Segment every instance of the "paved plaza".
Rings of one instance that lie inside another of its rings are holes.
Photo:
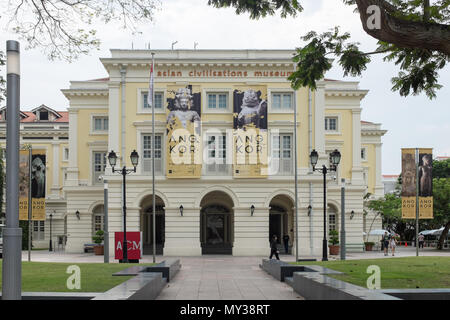
[[[200,257],[179,257],[182,266],[180,271],[172,281],[168,283],[157,299],[162,300],[303,300],[303,298],[293,291],[291,287],[284,283],[278,281],[259,268],[262,259],[267,257],[236,257],[225,255],[208,255]],[[83,263],[102,263],[104,260],[103,256],[96,256],[92,253],[82,254],[69,254],[61,250],[53,252],[43,251],[32,251],[31,261],[48,262]],[[347,254],[347,260],[386,258],[381,250],[372,252],[354,253]],[[445,256],[450,258],[450,250],[438,251],[434,249],[426,248],[420,251],[420,256]],[[398,247],[395,257],[390,256],[387,258],[415,256],[416,252],[414,247]],[[295,257],[290,255],[280,255],[282,261],[295,261]],[[152,263],[154,257],[146,255],[140,263]],[[156,256],[156,262],[161,262],[167,258],[161,256]],[[28,261],[28,252],[23,251],[23,261]],[[316,258],[319,262],[322,257],[305,257],[301,256],[298,258]],[[331,256],[328,260],[336,260],[338,256]],[[114,263],[118,262],[111,257],[110,262]]]

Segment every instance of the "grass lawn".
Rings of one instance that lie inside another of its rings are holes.
[[[115,273],[137,264],[121,264],[113,263],[109,264],[99,263],[58,263],[36,262],[22,262],[22,292],[104,292],[133,277],[124,276],[116,277],[111,275]],[[66,284],[68,279],[72,274],[66,273],[67,268],[72,265],[76,265],[80,267],[81,275],[81,290],[69,290]],[[1,275],[2,265],[0,259],[0,287],[1,285]],[[140,264],[143,265],[153,265],[151,264]]]
[[[380,267],[381,273],[381,289],[398,288],[450,288],[450,257],[406,257],[404,258],[392,258],[365,260],[355,260],[319,262],[299,262],[296,264],[305,265],[310,264],[321,265],[334,270],[344,272],[344,275],[334,275],[331,277],[341,280],[360,286],[365,287],[368,278],[371,274],[366,273],[367,267],[371,265],[376,265]]]

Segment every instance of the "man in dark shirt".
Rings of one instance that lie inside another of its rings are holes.
[[[285,249],[285,253],[288,254],[289,250],[289,241],[290,239],[289,234],[288,236],[287,234],[283,236],[283,240]]]
[[[272,238],[271,245],[271,251],[270,258],[268,259],[272,259],[273,255],[275,254],[277,260],[280,260],[278,254],[277,242],[277,238],[275,234]]]

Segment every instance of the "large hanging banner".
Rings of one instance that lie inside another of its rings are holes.
[[[31,182],[32,190],[31,188],[32,200],[32,221],[45,221],[46,217],[45,203],[46,191],[46,150],[32,150],[31,175]]]
[[[433,219],[433,204],[432,181],[432,149],[419,149],[418,174],[419,192],[419,219]]]
[[[200,178],[202,166],[201,119],[201,98],[200,87],[188,85],[187,87],[169,86],[167,94],[167,107],[166,111],[167,115],[166,132],[167,136],[166,165],[166,174],[168,178]]]
[[[28,205],[29,183],[29,150],[20,150],[19,159],[19,220],[24,221],[28,221]]]
[[[416,172],[415,153],[415,149],[402,149],[402,194],[401,192],[402,200],[402,219],[416,219]]]
[[[433,208],[432,185],[432,149],[418,149],[418,159],[416,159],[416,149],[402,149],[402,219],[416,219],[416,201],[418,195],[419,207],[419,219],[433,219]],[[417,179],[417,173],[418,175],[418,182]]]
[[[235,178],[265,178],[268,174],[268,128],[267,105],[267,88],[264,86],[253,86],[251,87],[239,87],[234,90],[233,99],[233,114],[234,122],[233,126],[234,130],[233,135],[233,174]]]
[[[46,150],[32,150],[31,169],[31,186],[32,208],[32,215],[31,220],[36,221],[45,221],[46,217],[45,203],[46,191]],[[28,220],[28,204],[29,182],[29,150],[20,150],[19,179],[20,179],[19,186],[19,220]]]

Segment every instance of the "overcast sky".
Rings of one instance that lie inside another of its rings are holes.
[[[207,0],[162,0],[161,8],[157,12],[153,23],[141,26],[142,35],[134,35],[114,25],[98,25],[98,35],[102,42],[100,51],[94,51],[71,64],[64,62],[51,62],[37,49],[22,52],[21,70],[22,74],[21,91],[22,110],[29,110],[43,104],[60,111],[66,110],[69,103],[59,90],[69,87],[69,81],[99,78],[108,76],[98,58],[110,56],[109,48],[130,49],[133,43],[135,49],[145,49],[148,42],[153,49],[170,49],[172,42],[178,41],[174,49],[193,49],[195,42],[199,43],[197,49],[293,49],[302,44],[300,37],[310,30],[322,32],[339,25],[342,31],[351,31],[352,40],[361,42],[363,49],[373,51],[376,47],[376,41],[363,32],[358,15],[353,12],[353,7],[345,6],[341,0],[304,0],[305,11],[294,18],[281,19],[277,16],[253,21],[246,15],[236,16],[233,9],[217,9],[207,6]],[[401,169],[401,147],[434,147],[434,155],[450,156],[450,69],[448,65],[440,74],[440,83],[444,86],[438,93],[438,98],[431,101],[424,95],[404,98],[391,91],[391,78],[396,75],[397,68],[392,63],[383,63],[381,57],[376,57],[361,78],[343,78],[343,71],[335,67],[325,76],[328,78],[360,81],[360,88],[370,90],[369,94],[362,102],[362,120],[380,123],[388,132],[383,138],[382,158],[383,174],[398,174]],[[0,49],[4,51],[7,39],[16,39],[16,35],[8,34],[3,28],[0,37]]]

